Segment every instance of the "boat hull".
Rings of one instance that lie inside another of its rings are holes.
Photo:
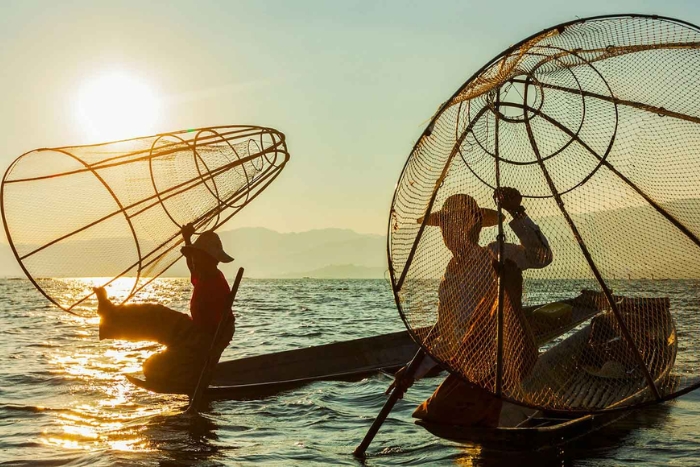
[[[489,427],[469,427],[427,422],[422,419],[415,422],[434,435],[446,439],[462,443],[480,444],[486,446],[494,446],[501,450],[514,451],[540,451],[562,446],[597,431],[630,415],[631,411],[623,411],[609,413],[568,418],[559,418],[548,416],[531,419],[529,426],[487,428]]]
[[[281,391],[295,388],[314,381],[329,380],[354,381],[381,371],[392,372],[404,365],[414,356],[419,348],[406,331],[275,353],[222,362],[217,365],[212,382],[205,394],[211,398],[256,398],[271,395]],[[159,384],[126,374],[128,380],[139,387],[158,393],[175,393],[186,394],[187,390],[168,384]]]

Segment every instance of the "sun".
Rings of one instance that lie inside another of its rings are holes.
[[[79,90],[77,101],[77,115],[79,123],[90,140],[103,142],[139,136],[153,135],[159,114],[159,103],[151,89],[143,82],[133,76],[123,72],[111,72],[94,78],[85,82]]]

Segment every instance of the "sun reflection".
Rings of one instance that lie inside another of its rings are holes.
[[[156,449],[149,448],[149,444],[145,441],[141,440],[121,440],[117,441],[113,441],[109,442],[110,448],[114,450],[123,451],[129,451],[136,452],[134,451],[144,452],[153,451]]]
[[[93,451],[102,450],[106,447],[113,450],[135,452],[147,452],[155,450],[148,441],[138,435],[130,439],[110,439],[109,435],[100,435],[96,433],[83,433],[66,430],[63,436],[57,435],[48,435],[41,439],[42,443],[50,446],[73,450],[80,450]]]
[[[123,375],[139,371],[144,360],[162,347],[155,343],[117,341],[97,341],[98,317],[96,313],[89,318],[77,317],[66,314],[60,315],[69,325],[74,345],[54,347],[57,351],[44,354],[51,372],[71,382],[71,393],[80,394],[77,400],[71,397],[67,407],[55,412],[54,425],[42,433],[41,443],[64,449],[98,451],[106,449],[135,452],[151,451],[157,448],[148,434],[149,426],[156,417],[167,417],[181,412],[187,397],[150,394],[128,383]],[[156,301],[164,303],[182,299],[183,282],[176,280],[159,280],[136,297],[134,301]],[[105,283],[106,278],[66,278],[75,293],[83,293],[93,286]],[[112,296],[128,294],[133,286],[133,278],[123,278],[115,281],[108,287],[108,293]],[[85,308],[96,306],[86,301]]]
[[[67,425],[63,427],[63,429],[65,434],[70,435],[75,435],[84,438],[94,439],[98,439],[98,435],[95,431],[94,427],[80,426],[75,426]]]
[[[108,449],[123,451],[150,451],[155,449],[144,433],[145,427],[142,422],[158,415],[172,413],[173,409],[169,400],[146,407],[138,406],[128,401],[134,396],[134,391],[126,384],[117,383],[105,387],[110,389],[91,399],[89,403],[78,404],[69,410],[57,414],[57,427],[42,432],[41,443],[66,449],[94,451]]]
[[[455,459],[455,465],[469,467],[481,464],[477,461],[481,460],[483,455],[482,452],[483,449],[481,445],[474,444],[462,446],[460,450],[462,453],[461,457]]]
[[[60,438],[54,437],[46,437],[41,440],[44,444],[52,446],[59,447],[67,449],[80,450],[92,450],[94,447],[84,444],[82,444],[74,440]]]

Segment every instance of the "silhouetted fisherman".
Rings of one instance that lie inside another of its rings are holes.
[[[229,263],[234,259],[225,253],[218,235],[212,231],[203,232],[192,245],[191,240],[195,228],[189,224],[181,228],[185,244],[181,250],[187,261],[193,287],[190,308],[191,317],[159,304],[132,304],[117,306],[112,304],[103,288],[95,289],[98,300],[98,313],[101,317],[100,328],[100,339],[122,339],[132,341],[155,341],[167,346],[166,350],[151,356],[143,363],[143,371],[147,381],[190,393],[194,388],[210,349],[211,343],[219,323],[223,319],[224,325],[212,356],[212,363],[216,363],[232,339],[235,328],[235,319],[231,309],[229,284],[218,267],[219,262]]]
[[[445,245],[453,254],[439,286],[439,302],[436,325],[424,344],[437,359],[458,366],[474,385],[451,373],[429,399],[424,402],[414,411],[413,416],[428,421],[464,425],[497,426],[502,405],[502,401],[484,388],[495,389],[496,370],[498,295],[497,277],[499,244],[495,242],[483,247],[478,244],[481,228],[498,225],[498,211],[479,207],[475,199],[465,194],[456,194],[447,198],[439,211],[431,213],[426,221],[427,226],[440,226]],[[504,285],[503,378],[503,392],[519,391],[521,382],[533,368],[538,356],[537,346],[522,309],[522,271],[531,268],[543,268],[552,262],[552,253],[547,241],[536,224],[526,215],[520,194],[515,188],[502,188],[494,192],[494,198],[498,198],[503,209],[510,213],[512,220],[509,225],[520,240],[520,244],[503,243],[504,267],[502,279]],[[400,370],[388,392],[396,385],[404,391],[438,364],[427,354],[412,378],[404,378],[405,368]]]

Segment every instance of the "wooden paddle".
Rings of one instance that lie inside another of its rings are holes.
[[[364,459],[366,450],[368,448],[378,431],[400,397],[404,392],[397,384],[392,391],[380,412],[373,423],[362,441],[352,453],[357,458]],[[409,364],[402,378],[412,378],[425,355],[425,353],[421,348],[416,354]]]
[[[212,378],[215,365],[211,364],[216,347],[225,323],[229,321],[223,317],[219,322],[209,350],[209,353],[201,370],[197,385],[191,398],[190,403],[184,414],[189,414],[198,413],[199,407],[201,403],[202,397]],[[232,307],[234,301],[241,281],[243,276],[244,268],[239,268],[229,296],[229,307]]]

